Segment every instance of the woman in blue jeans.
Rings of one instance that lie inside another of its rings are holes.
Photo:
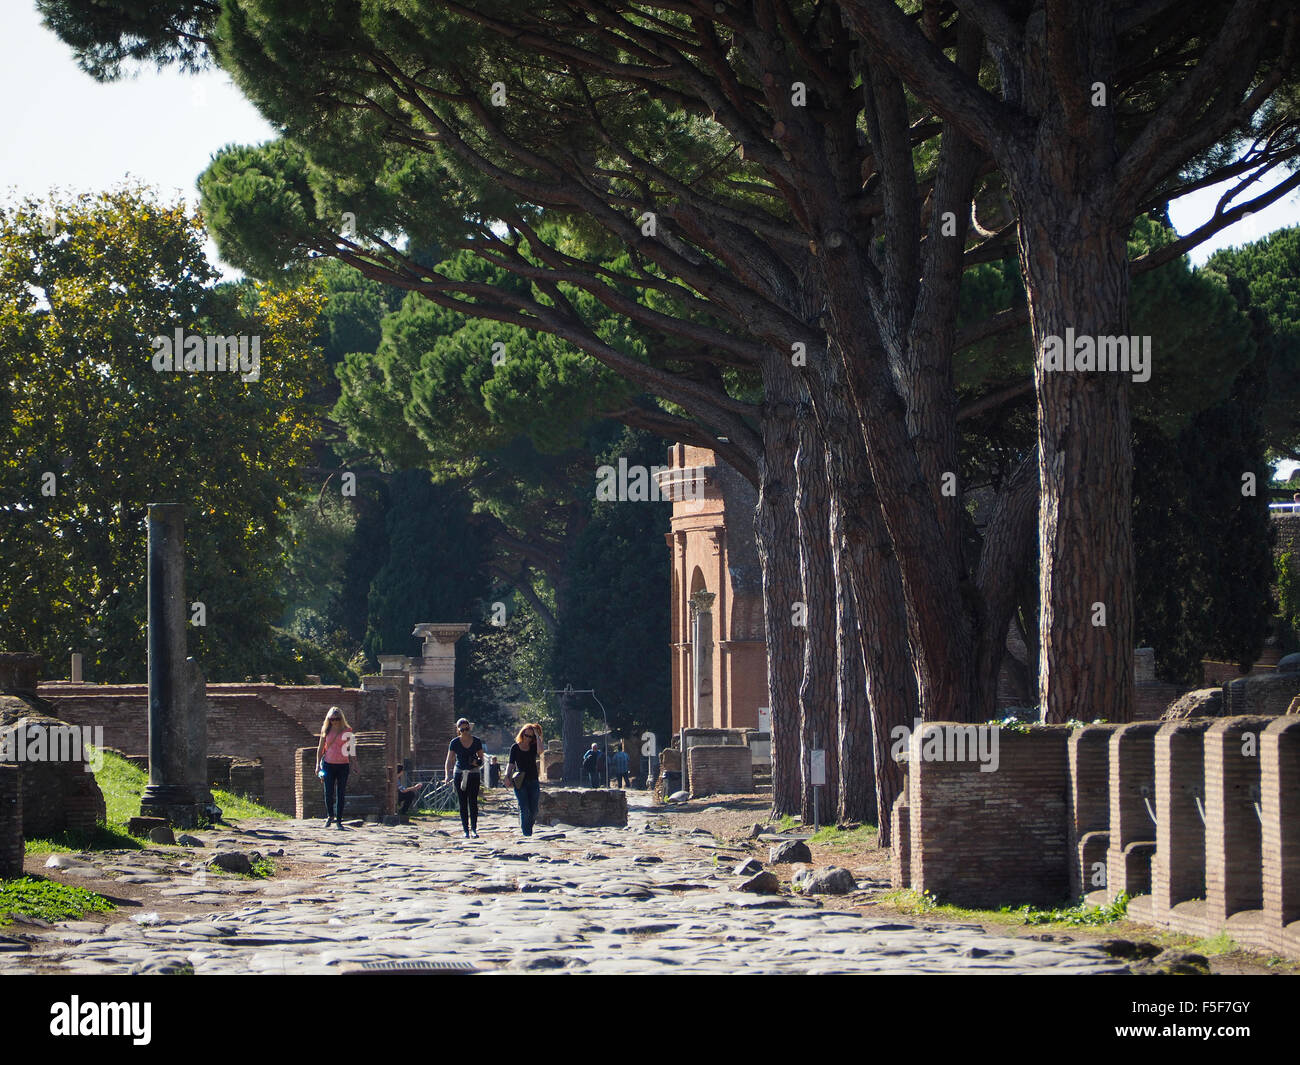
[[[514,789],[519,808],[521,830],[524,836],[531,836],[538,811],[540,795],[540,778],[539,767],[542,744],[542,733],[539,723],[530,723],[523,726],[510,750],[507,771]],[[522,773],[522,779],[515,785],[515,773]]]

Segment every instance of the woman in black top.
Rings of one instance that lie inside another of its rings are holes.
[[[511,748],[507,770],[518,802],[521,830],[524,836],[531,836],[538,811],[540,795],[540,780],[539,765],[542,746],[542,732],[538,723],[528,723],[520,730]]]
[[[460,812],[465,838],[477,838],[478,796],[481,769],[484,763],[483,744],[480,738],[473,736],[470,722],[462,717],[457,723],[458,736],[450,741],[445,768],[446,773],[450,776],[454,760],[456,772],[456,784]]]

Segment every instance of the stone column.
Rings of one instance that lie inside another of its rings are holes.
[[[691,596],[693,620],[693,691],[691,728],[714,728],[713,705],[713,653],[712,605],[716,597],[714,593],[700,591]]]
[[[414,628],[413,635],[424,638],[423,656],[411,660],[408,668],[411,678],[411,724],[412,744],[417,769],[437,769],[444,765],[448,745],[454,734],[455,711],[454,704],[455,644],[471,627],[466,623],[421,623]]]
[[[148,504],[148,602],[149,782],[142,797],[141,815],[167,818],[176,827],[193,827],[206,806],[206,707],[203,699],[192,699],[196,671],[186,657],[186,613],[183,586],[183,507],[178,504]]]

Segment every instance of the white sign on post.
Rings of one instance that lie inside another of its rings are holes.
[[[767,707],[760,707],[757,711],[758,718],[757,731],[761,733],[771,733],[771,710]]]
[[[826,750],[812,750],[810,754],[810,764],[811,782],[813,786],[826,786]]]

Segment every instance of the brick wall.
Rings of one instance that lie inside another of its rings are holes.
[[[692,797],[717,794],[747,794],[753,791],[752,755],[748,746],[695,744],[688,749],[690,789]]]
[[[1205,733],[1206,842],[1205,847],[1206,881],[1206,914],[1210,921],[1221,923],[1237,911],[1262,909],[1262,843],[1261,820],[1256,808],[1260,795],[1260,735],[1273,720],[1268,717],[1239,717],[1217,719]]]
[[[1300,718],[1291,717],[1276,720],[1265,729],[1261,741],[1260,757],[1261,771],[1262,845],[1264,856],[1263,881],[1263,904],[1267,927],[1281,931],[1289,924],[1300,921]],[[1274,949],[1283,950],[1280,939]]]
[[[450,687],[435,687],[417,684],[412,687],[411,708],[414,756],[417,769],[436,769],[444,766],[449,743],[455,736],[454,690]]]
[[[235,761],[231,766],[227,790],[233,794],[249,798],[265,805],[265,767],[260,759],[252,761]]]
[[[1231,680],[1224,688],[1224,716],[1251,714],[1281,715],[1286,713],[1291,702],[1300,691],[1300,673],[1282,673],[1273,672]]]
[[[316,775],[316,756],[317,746],[302,747],[296,752],[294,781],[295,795],[294,816],[299,819],[322,819],[326,816],[322,781]]]
[[[891,886],[897,890],[911,888],[910,812],[905,791],[895,801],[891,811],[891,836],[893,843],[891,850]]]
[[[1155,844],[1154,804],[1155,798],[1155,737],[1161,726],[1159,722],[1142,722],[1120,726],[1112,735],[1110,741],[1109,777],[1110,781],[1109,846],[1107,857],[1107,889],[1113,893],[1146,894],[1150,892],[1150,863]]]
[[[929,724],[911,742],[907,785],[891,813],[896,839],[890,867],[895,887],[913,887],[965,905],[992,906],[1025,901],[1051,903],[1064,896],[1067,882],[1075,895],[1099,885],[1089,877],[1092,863],[1105,861],[1107,884],[1092,900],[1130,892],[1129,917],[1200,937],[1225,933],[1245,946],[1300,959],[1300,716],[1248,716],[1078,728],[1065,740],[1063,727],[1035,727],[1028,736],[1001,731],[998,771],[980,775],[978,762],[922,761],[921,742]],[[1204,822],[1195,803],[1202,797]]]
[[[385,764],[386,747],[385,741],[372,739],[373,733],[358,737],[355,755],[360,771],[354,767],[349,773],[344,806],[344,820],[367,817],[373,818],[396,812],[395,795],[390,787],[391,771]],[[294,802],[290,812],[299,819],[322,819],[326,816],[323,783],[316,775],[316,746],[299,748],[295,753],[293,775]]]
[[[924,740],[940,723],[927,723],[912,735],[909,753],[911,887],[967,907],[1023,903],[1052,904],[1068,897],[1067,852],[1068,730],[1062,726],[1037,726],[1024,733],[999,728],[997,771],[982,772],[979,760],[947,761],[923,759]]]
[[[1067,819],[1073,843],[1069,857],[1069,875],[1071,895],[1078,897],[1094,886],[1092,874],[1096,863],[1105,861],[1105,852],[1109,844],[1110,807],[1109,760],[1110,738],[1119,725],[1090,725],[1071,731],[1067,747],[1068,768]]]
[[[1160,719],[1169,705],[1190,689],[1187,685],[1169,684],[1158,682],[1135,684],[1135,691],[1133,721],[1147,721]]]
[[[1152,869],[1153,905],[1167,909],[1181,902],[1205,897],[1205,825],[1202,819],[1205,791],[1204,749],[1206,732],[1215,719],[1203,718],[1165,724],[1157,734],[1155,744],[1155,772],[1156,848]]]
[[[15,763],[0,763],[0,879],[17,878],[23,876],[24,838],[22,819],[22,794],[21,767]]]

